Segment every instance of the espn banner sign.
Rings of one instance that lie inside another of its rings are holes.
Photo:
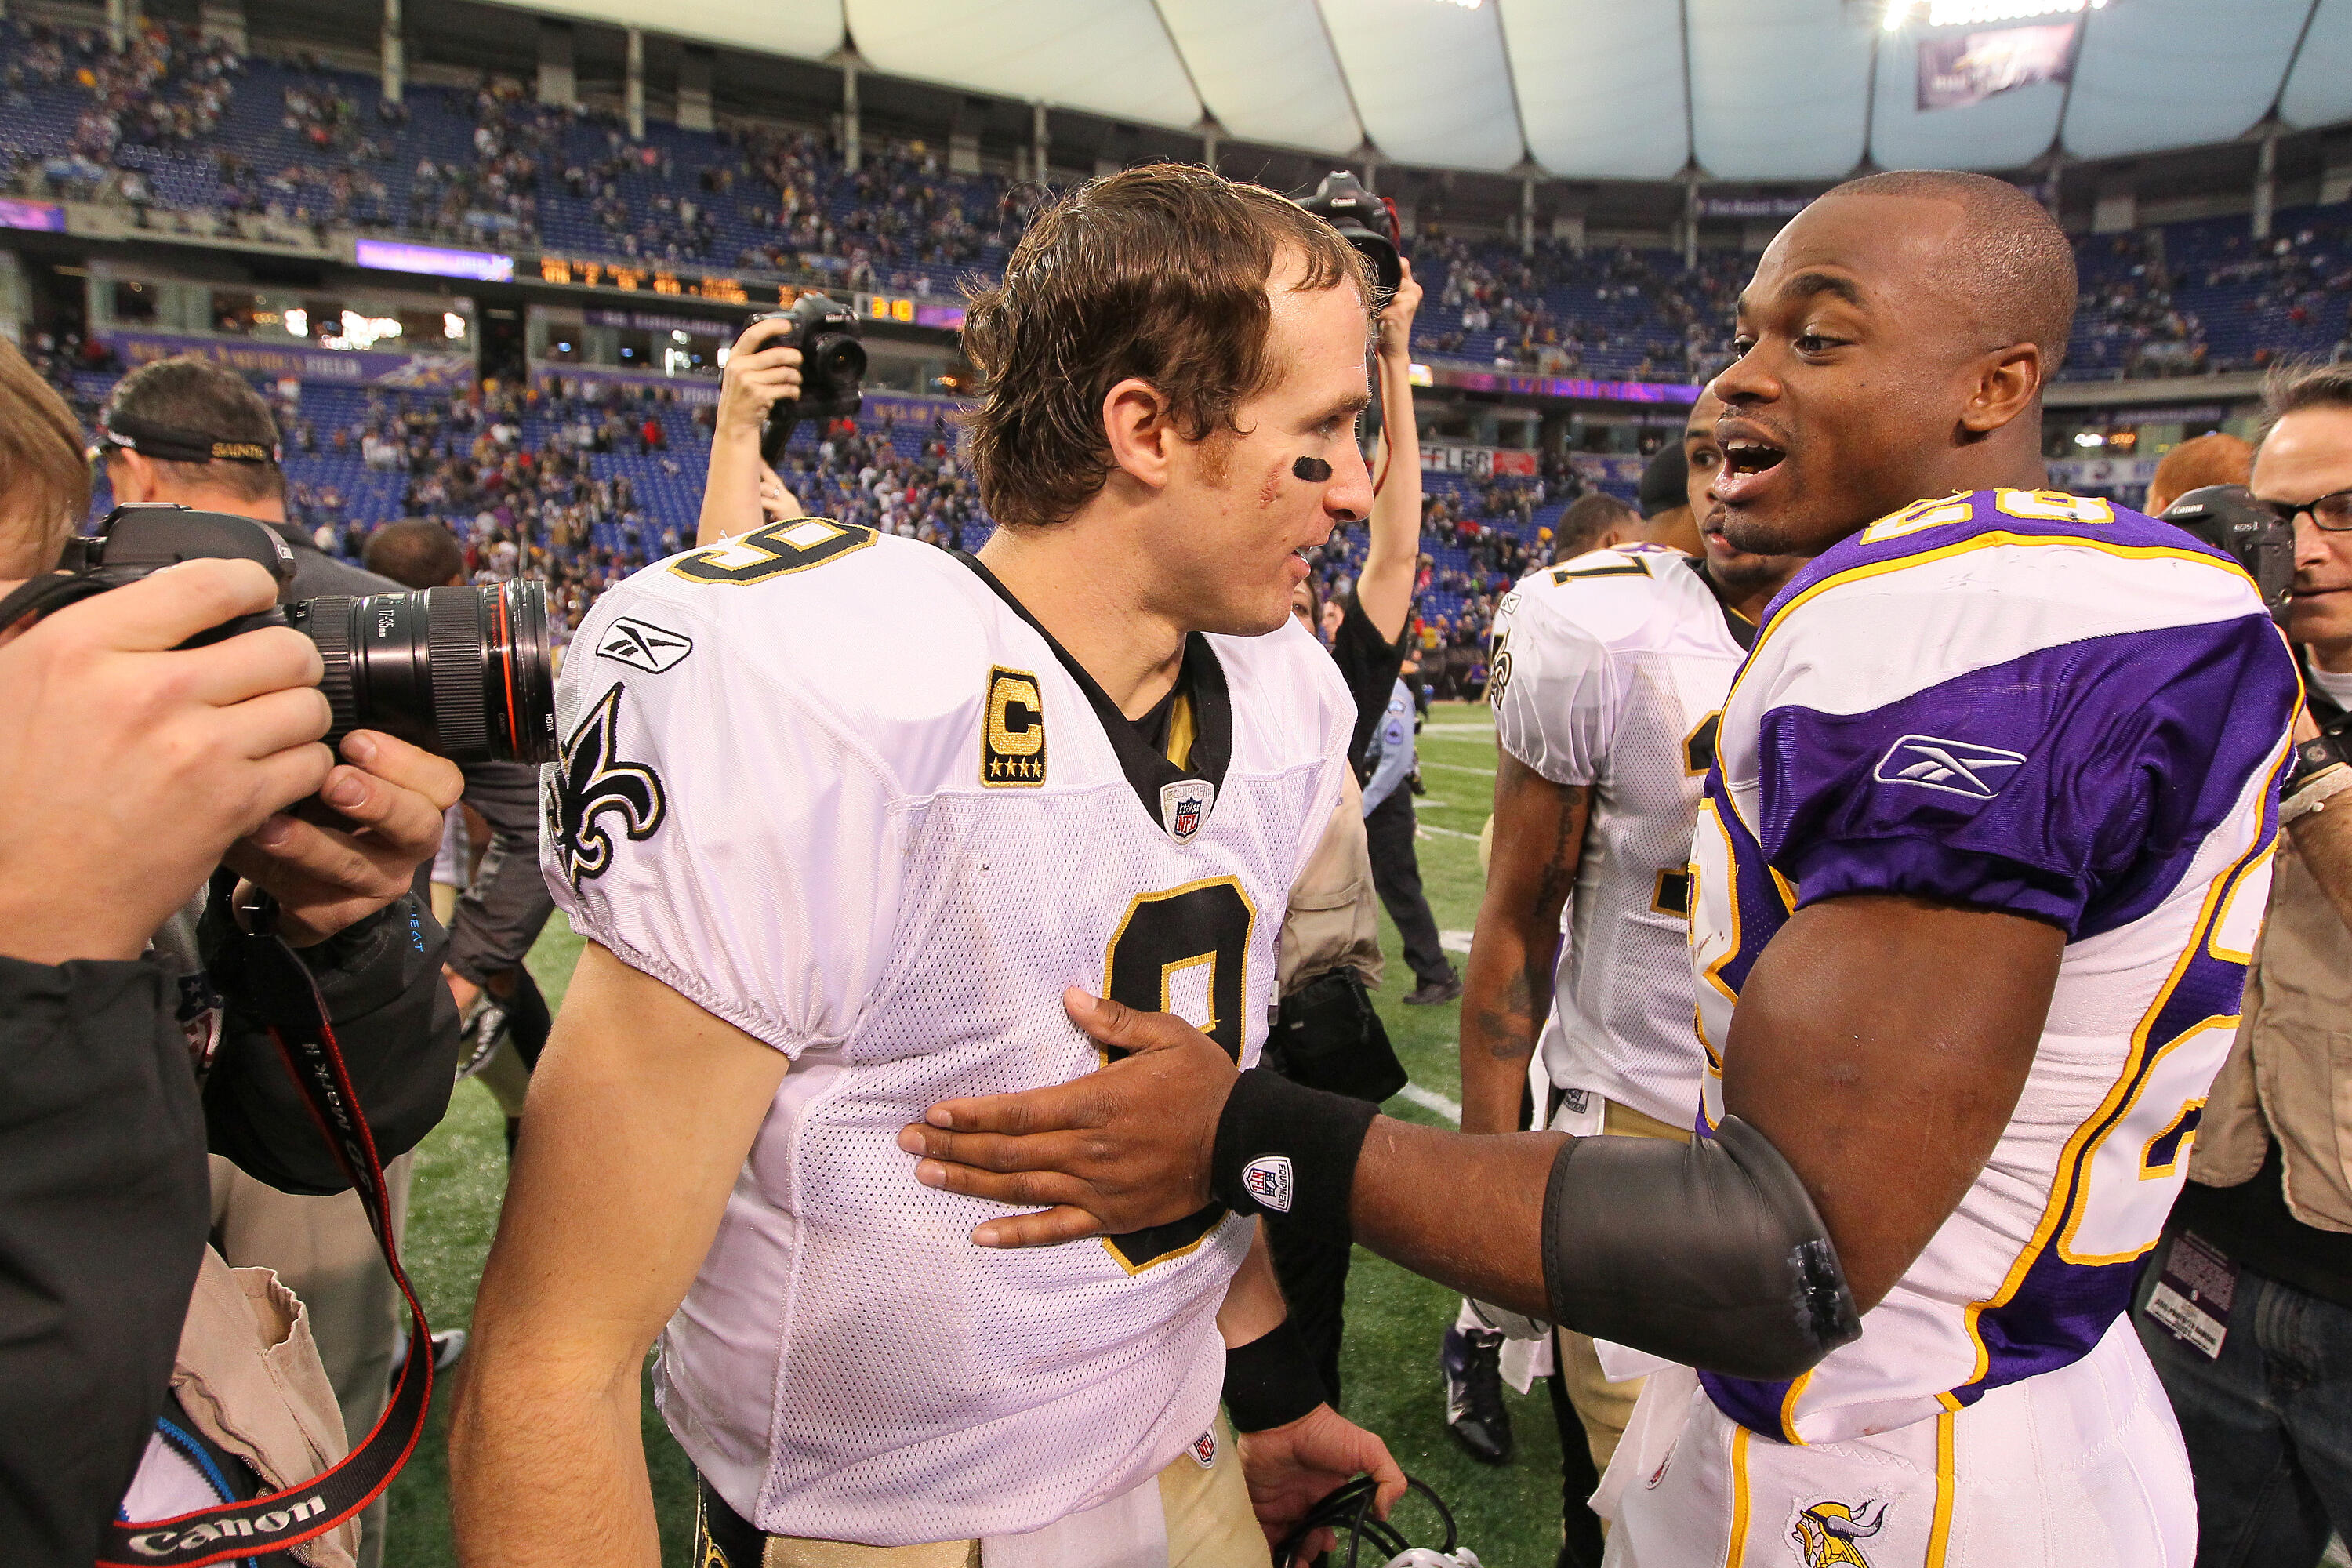
[[[1493,477],[1535,477],[1538,473],[1538,455],[1532,451],[1506,450],[1488,447],[1423,444],[1421,450],[1423,471],[1457,474],[1478,479]]]

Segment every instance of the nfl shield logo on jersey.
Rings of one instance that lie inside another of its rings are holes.
[[[1243,1178],[1244,1188],[1262,1207],[1279,1213],[1288,1213],[1293,1203],[1294,1174],[1291,1162],[1286,1156],[1269,1155],[1252,1161],[1244,1168]]]
[[[1189,843],[1197,834],[1208,816],[1214,799],[1214,786],[1204,780],[1187,779],[1163,786],[1160,795],[1163,826],[1171,839],[1179,846]]]
[[[1203,1469],[1213,1468],[1218,1454],[1218,1444],[1215,1432],[1213,1428],[1202,1433],[1191,1446],[1189,1450],[1197,1464]]]

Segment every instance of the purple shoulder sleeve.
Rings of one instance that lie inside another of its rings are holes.
[[[1783,705],[1761,720],[1761,845],[1773,865],[1798,888],[1801,905],[1853,893],[1907,893],[2042,918],[2079,937],[2115,928],[2152,910],[2176,885],[2206,837],[2231,812],[2251,774],[2275,752],[2295,697],[2295,672],[2266,616],[2245,617],[2062,643],[1954,677],[1863,712],[1834,713]]]

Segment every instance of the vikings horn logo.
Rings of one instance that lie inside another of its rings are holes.
[[[1858,1511],[1836,1501],[1822,1501],[1805,1508],[1794,1519],[1790,1534],[1802,1553],[1806,1568],[1871,1568],[1855,1542],[1875,1535],[1885,1523],[1885,1502],[1865,1503]]]
[[[561,756],[544,788],[544,803],[551,837],[564,871],[575,887],[604,873],[610,866],[614,841],[600,819],[609,813],[620,813],[628,838],[642,841],[653,834],[667,815],[665,793],[659,776],[650,766],[619,760],[617,753],[617,712],[624,689],[616,682],[592,709],[562,748]]]

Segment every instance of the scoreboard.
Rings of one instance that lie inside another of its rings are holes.
[[[531,258],[518,258],[518,274],[560,287],[626,294],[648,294],[755,310],[789,309],[803,294],[820,291],[813,287],[663,265],[583,259],[543,254]],[[824,290],[867,320],[950,331],[961,330],[966,310],[961,302],[913,296]]]

